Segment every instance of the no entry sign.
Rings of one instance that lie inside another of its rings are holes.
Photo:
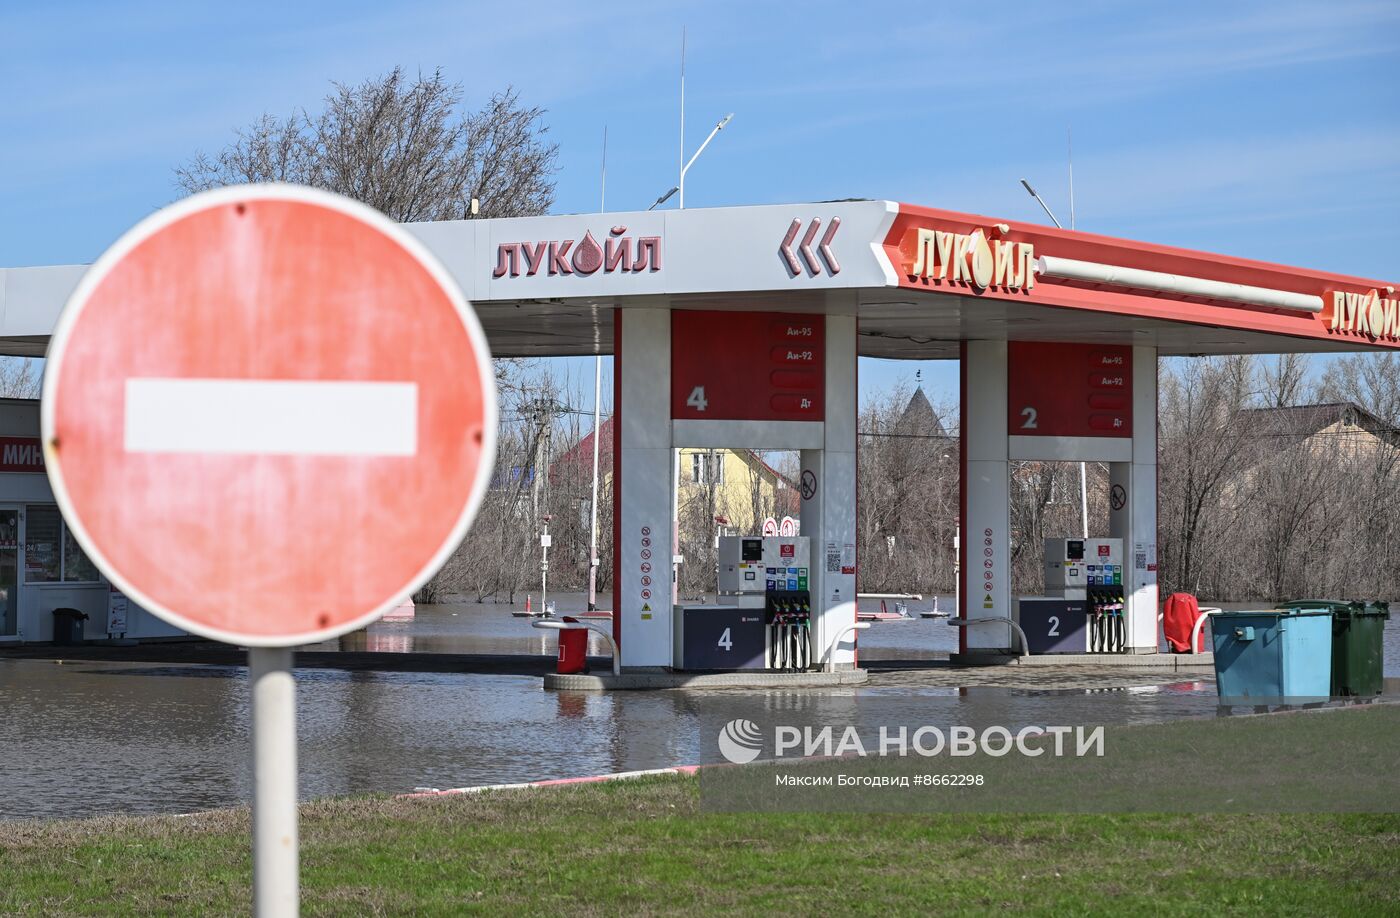
[[[489,354],[479,323],[446,271],[413,237],[377,212],[341,197],[298,186],[234,186],[190,197],[149,217],[121,238],[87,273],[68,303],[52,338],[41,411],[49,480],[72,531],[100,569],[136,602],[177,626],[221,641],[271,647],[315,642],[364,626],[404,599],[438,568],[465,534],[489,475],[495,447],[496,400]]]

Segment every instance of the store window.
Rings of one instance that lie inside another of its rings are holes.
[[[94,582],[100,579],[95,566],[85,554],[68,528],[65,522],[63,536],[63,580],[69,582]]]
[[[62,580],[61,552],[62,520],[57,507],[32,507],[28,508],[26,522],[25,561],[25,581],[31,583],[56,582]]]
[[[69,531],[56,506],[29,506],[27,510],[25,548],[25,581],[29,583],[62,582],[95,582],[99,580],[98,572]]]

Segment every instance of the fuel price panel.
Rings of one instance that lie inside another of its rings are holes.
[[[770,312],[672,311],[672,418],[701,420],[818,421],[824,418],[824,317]]]
[[[1015,342],[1008,342],[1008,433],[1013,436],[1104,437],[1132,437],[1132,347],[1065,343]]]

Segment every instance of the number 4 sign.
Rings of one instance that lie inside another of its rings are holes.
[[[671,415],[678,420],[822,421],[824,414],[825,358],[823,317],[798,314],[682,310],[671,312]]]

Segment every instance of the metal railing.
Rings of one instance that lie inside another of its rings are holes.
[[[1195,654],[1197,651],[1198,638],[1203,629],[1205,623],[1210,616],[1221,613],[1223,610],[1217,607],[1204,607],[1199,610],[1199,614],[1193,626],[1188,647],[1188,653]]]
[[[1009,625],[1019,637],[1022,651],[1019,656],[1022,660],[1029,656],[1028,643],[1025,633],[1015,621],[1007,617],[993,617],[970,619],[958,617],[951,617],[945,620],[948,625],[956,627],[967,627],[987,623],[997,623]]]
[[[566,622],[554,620],[537,620],[531,623],[531,627],[543,630],[555,630],[559,631],[574,630],[583,630],[592,632],[604,637],[611,654],[613,676],[620,676],[620,657],[617,646],[610,631],[606,631],[600,626],[596,626],[583,622]]]
[[[838,645],[849,635],[859,630],[867,630],[870,626],[870,622],[856,622],[847,626],[838,633],[825,652],[822,664],[823,672],[834,672],[834,655]]]

